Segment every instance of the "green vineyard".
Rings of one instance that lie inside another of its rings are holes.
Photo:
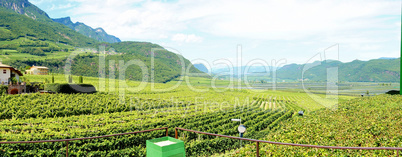
[[[302,117],[295,117],[286,121],[279,122],[281,129],[273,132],[261,139],[265,140],[289,143],[306,144],[326,146],[361,147],[371,147],[375,148],[382,147],[389,147],[393,148],[398,147],[400,150],[402,146],[402,96],[396,96],[382,95],[374,97],[358,98],[345,102],[339,105],[336,111],[329,109],[320,109]],[[264,156],[398,156],[397,150],[354,150],[348,149],[344,150],[336,149],[321,149],[302,147],[295,147],[279,145],[263,144],[260,148],[260,154],[264,154]],[[255,154],[255,145],[248,145],[243,148],[226,152],[223,156],[250,156],[250,154]],[[398,154],[401,155],[401,149]]]
[[[357,98],[349,96],[340,96],[336,99],[325,99],[328,104],[335,102],[339,103],[331,108],[327,108],[320,104],[324,99],[314,99],[302,92],[286,91],[262,91],[225,89],[224,93],[204,86],[195,87],[209,92],[198,92],[181,85],[170,91],[163,90],[153,91],[148,85],[144,90],[137,92],[126,90],[125,95],[121,95],[121,90],[110,91],[93,94],[42,94],[4,95],[0,97],[0,142],[21,141],[33,141],[67,139],[101,136],[146,130],[157,128],[167,127],[169,136],[174,137],[176,127],[223,135],[238,137],[237,127],[239,123],[230,120],[234,118],[241,118],[241,123],[247,127],[244,138],[303,144],[359,147],[363,146],[378,147],[401,147],[402,139],[400,134],[402,130],[400,121],[401,117],[401,96],[380,96],[364,98]],[[0,156],[65,156],[67,151],[70,156],[146,156],[145,140],[166,136],[164,130],[150,132],[94,139],[69,141],[68,152],[65,142],[31,143],[15,144],[0,144]],[[255,143],[243,140],[241,148],[239,140],[192,133],[183,131],[178,133],[178,138],[184,141],[187,156],[255,156]],[[364,151],[328,150],[261,144],[261,156],[269,155],[280,156],[285,152],[284,156],[339,155],[394,155],[394,151]],[[160,88],[171,88],[172,84],[155,84]],[[384,123],[372,126],[365,121],[379,121]],[[355,127],[342,122],[354,120]],[[297,111],[305,111],[305,116],[299,116]],[[138,82],[128,82],[129,85],[138,85]],[[359,129],[368,133],[359,134]]]
[[[50,94],[46,95],[36,94],[28,95],[10,95],[1,97],[2,104],[1,109],[1,141],[31,141],[88,137],[136,131],[164,127],[170,127],[169,135],[174,136],[174,127],[179,127],[208,132],[234,136],[238,134],[236,129],[238,124],[230,121],[231,118],[241,118],[244,125],[249,126],[246,138],[262,138],[278,127],[278,123],[294,116],[301,108],[294,104],[296,98],[285,97],[269,98],[254,97],[247,103],[226,106],[197,104],[189,101],[172,102],[161,99],[145,99],[143,95],[137,95],[135,99],[128,97],[121,104],[118,95],[108,94],[74,94],[70,95],[64,94]],[[162,130],[149,133],[80,141],[70,141],[69,146],[70,155],[85,156],[112,155],[116,153],[129,156],[141,156],[145,154],[145,141],[163,135]],[[204,155],[211,155],[240,147],[237,140],[219,139],[207,136],[200,136],[190,133],[182,133],[179,138],[186,142],[186,151],[189,156]],[[56,156],[65,154],[65,143],[41,143],[39,144],[18,144],[0,145],[0,152],[2,156],[16,156],[35,155]],[[272,105],[261,106],[267,101],[272,101]]]

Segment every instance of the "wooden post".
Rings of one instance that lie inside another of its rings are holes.
[[[401,150],[397,150],[397,157],[399,157],[399,151]]]
[[[259,142],[256,142],[256,156],[259,157]]]
[[[68,151],[69,141],[66,141],[66,157],[68,157]]]
[[[175,130],[175,138],[178,139],[178,131],[176,127]]]

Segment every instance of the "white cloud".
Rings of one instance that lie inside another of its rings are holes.
[[[154,1],[108,0],[107,1],[97,0],[71,0],[80,2],[81,6],[70,11],[77,16],[84,15],[77,18],[90,24],[104,27],[122,38],[138,37],[143,38],[157,38],[161,33],[168,34],[172,32],[190,28],[194,28],[198,31],[218,36],[231,37],[252,38],[278,40],[286,40],[299,39],[314,34],[331,31],[371,28],[379,26],[381,24],[377,16],[382,15],[400,15],[400,8],[394,6],[399,4],[398,0],[389,2],[364,0],[350,1],[346,0],[340,1],[300,1],[294,0],[272,1],[261,1],[257,0],[245,1],[228,1],[224,0],[204,1],[200,0],[188,1],[181,1],[169,3]]]
[[[399,5],[399,2],[391,3],[386,3],[371,1],[288,1],[243,1],[230,3],[226,3],[216,10],[224,10],[224,14],[229,16],[219,18],[209,17],[203,20],[200,29],[210,33],[222,36],[231,36],[249,38],[256,38],[278,40],[284,39],[286,40],[303,38],[316,33],[331,32],[354,29],[363,29],[377,27],[381,21],[376,21],[376,16],[383,14],[392,14],[396,15],[400,14],[399,9],[393,5]],[[214,11],[219,15],[220,11]]]
[[[339,43],[341,53],[347,53],[347,59],[356,58],[365,52],[371,52],[372,56],[381,54],[373,52],[384,52],[383,56],[395,56],[395,51],[400,48],[394,46],[400,42],[400,1],[368,0],[334,0],[330,1],[312,0],[307,1],[291,0],[251,0],[247,1],[239,0],[180,0],[171,2],[138,0],[67,0],[78,7],[71,8],[66,16],[71,16],[73,20],[83,22],[92,27],[103,27],[107,33],[114,35],[124,40],[138,40],[162,43],[167,46],[178,45],[189,58],[198,58],[197,54],[211,53],[201,57],[225,57],[234,52],[231,48],[239,44],[243,44],[251,58],[264,57],[288,58],[290,62],[294,60],[304,60],[305,53],[316,53],[316,48],[328,46]],[[201,44],[180,44],[193,42]]]
[[[197,43],[202,42],[203,38],[195,35],[193,34],[175,34],[172,38],[171,40],[174,41],[178,42],[193,43]]]
[[[167,39],[168,37],[168,36],[164,34],[161,34],[157,37],[160,39]]]
[[[56,6],[54,3],[50,9],[51,10],[55,10],[66,9],[74,7],[75,6],[70,3],[66,4],[61,4]]]

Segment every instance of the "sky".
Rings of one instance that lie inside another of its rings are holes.
[[[145,41],[158,44],[174,52],[179,53],[194,63],[203,63],[213,67],[219,67],[219,62],[229,61],[236,65],[246,65],[258,60],[272,66],[295,63],[302,64],[316,60],[332,59],[347,62],[355,60],[368,60],[383,57],[400,57],[401,31],[401,0],[303,0],[196,0],[164,0],[158,1],[126,0],[31,0],[29,1],[48,13],[51,18],[57,18],[70,16],[73,22],[82,22],[94,28],[101,27],[109,34],[117,36],[123,41]]]

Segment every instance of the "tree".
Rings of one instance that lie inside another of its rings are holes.
[[[70,74],[69,77],[68,82],[71,83],[72,83],[72,76]]]
[[[82,84],[83,82],[83,76],[79,76],[79,83]]]
[[[9,82],[11,82],[13,84],[17,84],[18,80],[14,77],[11,77]]]
[[[54,76],[52,74],[52,81],[50,82],[54,83]]]

